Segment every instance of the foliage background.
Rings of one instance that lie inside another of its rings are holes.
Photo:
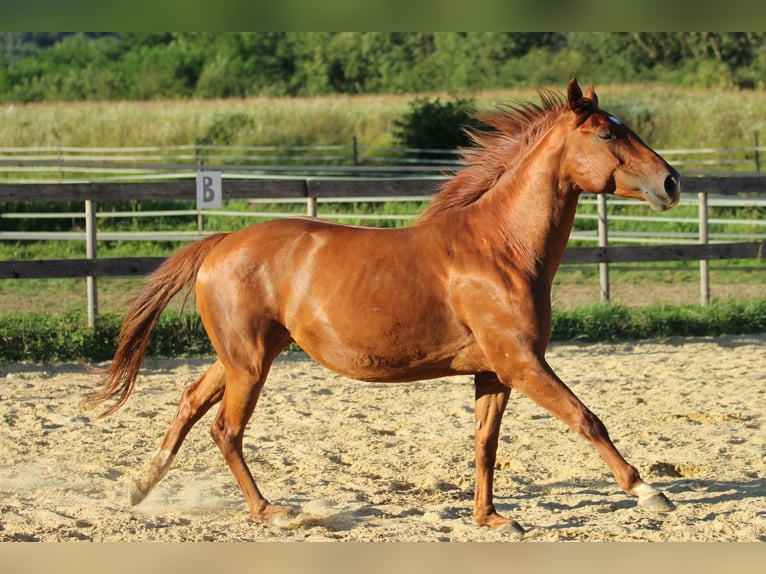
[[[763,89],[766,76],[766,32],[312,32],[50,33],[4,32],[2,42],[3,59],[0,68],[0,101],[11,103],[51,101],[97,101],[268,96],[309,96],[330,94],[456,92],[543,85],[560,85],[574,75],[600,83],[658,83],[689,87]]]

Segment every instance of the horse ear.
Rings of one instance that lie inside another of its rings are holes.
[[[595,105],[598,106],[598,97],[596,93],[595,92],[594,86],[591,85],[586,91],[585,96],[584,94],[585,99],[588,99],[592,100]]]
[[[583,97],[582,91],[578,83],[576,78],[572,78],[569,83],[567,87],[568,102],[571,109],[576,111]]]
[[[567,89],[568,104],[571,110],[579,116],[583,116],[581,120],[586,116],[593,112],[597,104],[592,98],[584,97],[582,91],[575,77],[569,83]]]

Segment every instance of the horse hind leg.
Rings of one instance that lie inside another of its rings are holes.
[[[476,484],[473,515],[474,519],[479,526],[488,526],[499,531],[522,536],[524,530],[515,520],[502,516],[497,512],[493,503],[493,490],[494,468],[501,422],[510,394],[510,388],[500,382],[494,373],[480,373],[475,376],[475,460]]]
[[[145,466],[141,475],[131,481],[129,493],[130,505],[138,505],[160,481],[167,473],[186,436],[191,429],[207,412],[212,406],[221,400],[225,385],[225,371],[221,362],[217,360],[199,379],[187,387],[184,391],[176,413],[159,447]]]
[[[211,435],[221,451],[245,498],[251,514],[256,518],[263,521],[278,523],[280,518],[289,516],[293,511],[289,508],[275,505],[271,503],[262,495],[244,458],[243,451],[243,439],[246,426],[253,413],[273,359],[266,358],[261,364],[249,369],[236,368],[229,365],[226,372],[226,386],[220,408],[211,428]]]

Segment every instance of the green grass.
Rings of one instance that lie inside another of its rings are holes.
[[[636,308],[613,305],[588,305],[572,311],[553,312],[553,340],[615,341],[680,336],[718,336],[728,334],[752,334],[766,332],[766,300],[753,300],[741,302],[715,302],[709,306],[693,305],[654,305]]]
[[[108,359],[113,355],[121,322],[119,316],[112,314],[100,316],[97,329],[88,329],[86,317],[82,313],[70,312],[59,316],[39,313],[29,313],[9,315],[0,318],[0,361],[9,362],[27,361],[42,362],[77,360],[99,361]],[[210,355],[213,351],[198,316],[191,314],[166,313],[162,315],[148,349],[148,355],[158,357],[181,357]]]
[[[617,341],[680,336],[709,336],[766,333],[766,299],[756,301],[716,303],[709,306],[687,305],[676,306],[662,305],[635,308],[613,305],[590,305],[575,310],[555,312],[553,318],[553,341]],[[39,363],[76,360],[93,361],[108,360],[113,356],[120,324],[119,316],[111,314],[102,316],[96,329],[89,329],[82,313],[72,312],[57,316],[37,313],[16,314],[0,317],[0,362],[30,361]],[[177,357],[210,356],[213,352],[198,316],[190,313],[164,312],[148,347],[148,357]]]

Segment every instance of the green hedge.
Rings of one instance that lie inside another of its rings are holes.
[[[5,362],[25,361],[42,362],[80,360],[100,361],[110,359],[114,354],[121,318],[115,315],[100,316],[96,330],[88,328],[86,317],[81,313],[70,313],[57,317],[41,314],[25,314],[11,315],[0,318],[0,361]],[[211,355],[213,350],[198,316],[190,313],[182,315],[166,313],[161,316],[149,345],[147,355],[155,357],[174,357]]]
[[[608,341],[635,340],[676,336],[717,336],[727,334],[747,334],[766,333],[766,300],[755,300],[744,302],[716,302],[706,307],[695,305],[670,306],[663,305],[634,308],[612,305],[592,305],[569,311],[556,311],[553,316],[553,339],[557,341]],[[39,363],[77,360],[100,361],[109,359],[113,356],[120,325],[120,317],[113,315],[101,316],[96,330],[87,327],[86,320],[82,313],[71,313],[56,317],[40,314],[22,314],[0,317],[0,362],[30,361]],[[198,316],[190,313],[181,315],[167,312],[161,317],[148,348],[148,357],[186,357],[211,355],[213,351]]]
[[[656,305],[639,308],[631,308],[613,305],[590,305],[571,311],[553,312],[553,339],[560,341],[574,340],[603,341],[635,340],[676,336],[718,336],[726,334],[745,334],[766,333],[766,300],[753,300],[742,302],[715,302],[709,306],[691,305]]]

